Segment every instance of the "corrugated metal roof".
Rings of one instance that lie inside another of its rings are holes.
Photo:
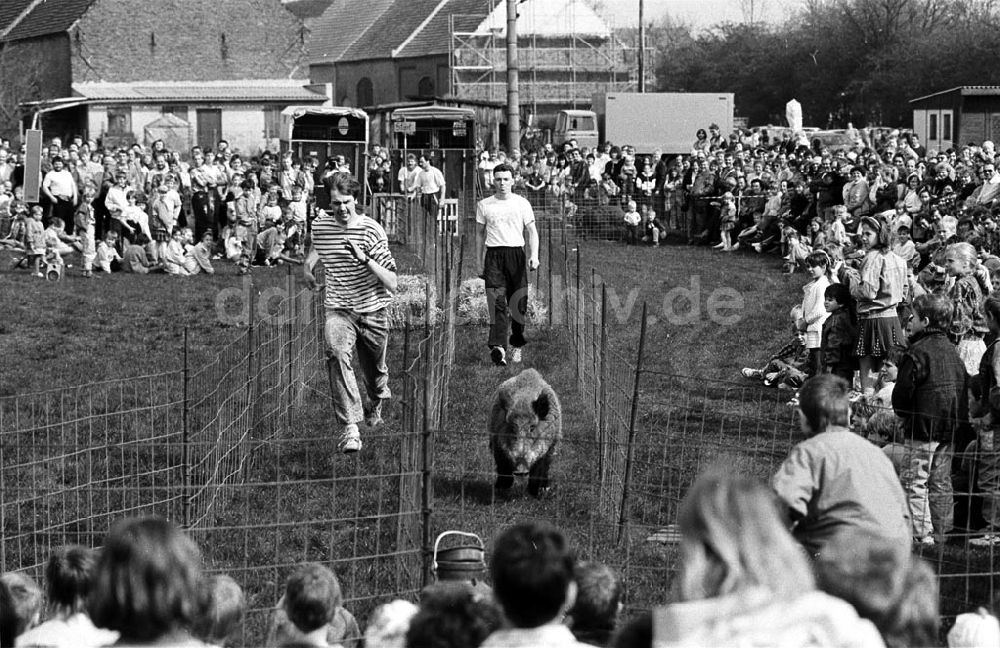
[[[489,0],[449,0],[445,6],[433,16],[431,20],[412,36],[396,54],[397,58],[415,57],[450,53],[451,47],[450,18],[454,16],[456,30],[467,32],[474,31],[490,9]]]
[[[979,85],[975,86],[958,86],[909,100],[909,103],[912,103],[939,96],[959,91],[962,96],[980,96],[985,95],[987,96],[1000,95],[1000,86],[986,86]]]
[[[173,82],[102,83],[98,82],[76,83],[72,85],[74,94],[92,101],[151,103],[162,103],[205,102],[209,101],[228,102],[244,101],[251,102],[322,102],[326,100],[326,96],[314,92],[305,87],[301,81],[289,80],[263,80],[255,79],[243,81]]]
[[[81,17],[85,14],[95,0],[40,0],[36,6],[32,8],[29,14],[4,36],[3,41],[13,41],[20,40],[65,32]]]
[[[312,63],[334,62],[340,60],[343,54],[356,42],[364,37],[367,30],[374,24],[379,21],[395,0],[366,0],[363,11],[359,9],[355,0],[333,0],[331,5],[313,25],[307,48]]]
[[[2,0],[0,3],[0,34],[7,30],[18,17],[31,5],[33,0]]]

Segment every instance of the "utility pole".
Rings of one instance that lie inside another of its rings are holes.
[[[520,148],[520,115],[518,61],[517,12],[518,0],[506,0],[507,14],[507,80],[508,152],[512,153]]]
[[[638,57],[638,92],[644,93],[646,89],[645,76],[645,33],[644,10],[644,0],[639,0],[639,25],[638,38],[639,42]]]

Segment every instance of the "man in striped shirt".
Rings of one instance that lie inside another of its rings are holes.
[[[356,211],[356,203],[362,187],[351,174],[341,173],[332,178],[330,209],[312,223],[312,245],[304,264],[304,275],[307,285],[315,286],[314,267],[319,260],[325,268],[326,285],[325,298],[326,321],[324,335],[334,414],[343,431],[337,447],[346,454],[356,453],[362,446],[358,424],[363,419],[370,428],[382,423],[381,413],[383,402],[390,397],[386,359],[388,328],[386,307],[392,302],[391,292],[397,285],[396,265],[389,249],[385,231],[376,221]],[[356,348],[369,401],[369,407],[364,409],[352,364]]]

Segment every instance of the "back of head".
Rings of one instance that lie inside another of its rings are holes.
[[[563,611],[569,586],[573,581],[574,558],[562,533],[548,525],[530,522],[516,525],[503,532],[496,540],[491,563],[491,574],[495,595],[509,621],[516,627],[531,628],[550,622]]]
[[[116,524],[106,539],[97,564],[92,592],[88,602],[89,612],[96,626],[119,631],[123,642],[149,642],[191,625],[195,620],[198,609],[198,584],[201,577],[201,559],[199,550],[192,540],[173,524],[160,517],[126,519]]]
[[[692,486],[682,502],[678,519],[682,540],[681,574],[678,580],[679,598],[684,601],[708,599],[742,591],[748,588],[763,588],[779,599],[790,599],[814,589],[814,581],[809,564],[781,518],[774,493],[763,483],[716,469],[699,477]]]
[[[28,576],[15,572],[7,572],[0,576],[0,648],[13,647],[17,637],[38,623],[41,614],[42,604],[42,592],[35,582]]]
[[[609,645],[613,648],[653,648],[653,618],[651,612],[646,611],[634,617],[620,627]]]
[[[822,374],[806,380],[801,389],[799,395],[799,409],[806,425],[811,433],[818,434],[824,431],[830,426],[847,426],[849,422],[849,401],[848,396],[849,386],[845,380],[831,374]]]
[[[406,634],[406,645],[424,648],[475,648],[502,625],[502,614],[494,602],[478,590],[465,583],[453,582],[440,582],[424,590],[418,612],[410,619],[409,628]]]
[[[574,571],[574,577],[577,584],[577,598],[569,614],[572,619],[571,629],[574,635],[581,642],[599,645],[605,645],[616,627],[622,602],[623,590],[622,580],[616,572],[606,565],[594,562],[582,562],[577,565]]]
[[[247,607],[246,599],[243,590],[235,580],[226,575],[214,575],[202,579],[199,584],[199,610],[197,618],[192,627],[192,634],[207,643],[223,646],[243,621]]]
[[[322,627],[331,621],[338,606],[342,604],[342,595],[339,581],[331,570],[325,566],[313,563],[300,566],[287,582],[284,600],[284,609],[290,621],[303,633],[309,633]]]
[[[825,547],[816,564],[817,581],[821,589],[852,604],[860,616],[871,621],[878,628],[888,648],[938,645],[939,602],[937,580],[929,566],[911,553],[910,547],[860,531],[850,531],[838,535]]]
[[[84,610],[87,598],[91,590],[96,558],[94,552],[88,548],[76,545],[71,545],[57,548],[51,555],[46,566],[45,575],[49,608],[57,615],[67,616]]]
[[[928,320],[931,327],[947,330],[951,326],[955,310],[954,303],[946,295],[937,293],[926,293],[915,298],[912,305],[914,316]]]

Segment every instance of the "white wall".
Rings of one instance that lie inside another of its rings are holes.
[[[189,104],[187,120],[191,126],[191,146],[197,141],[197,123],[196,110],[200,108],[221,108],[222,130],[222,138],[227,140],[232,148],[246,155],[258,155],[264,148],[277,152],[279,147],[277,138],[264,139],[265,122],[263,106],[258,104]],[[142,142],[145,126],[162,116],[161,105],[133,105],[131,129],[136,141]],[[93,104],[88,108],[88,136],[94,138],[102,137],[108,130],[107,105]]]

